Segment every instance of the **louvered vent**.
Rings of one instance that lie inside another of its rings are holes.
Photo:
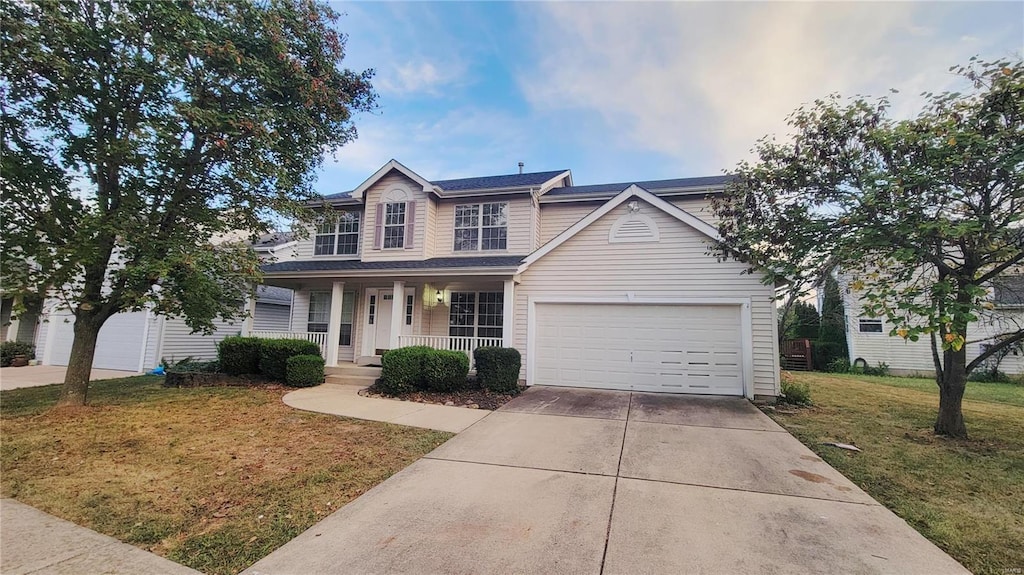
[[[630,213],[622,216],[613,224],[609,234],[609,243],[654,242],[659,241],[659,232],[656,223],[650,218],[644,215],[636,213]]]

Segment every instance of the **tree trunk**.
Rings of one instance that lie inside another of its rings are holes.
[[[99,331],[105,321],[105,318],[89,315],[80,311],[74,324],[74,337],[64,383],[56,406],[85,406],[87,399],[87,394]]]
[[[940,394],[939,409],[934,428],[935,434],[958,438],[967,439],[967,432],[962,413],[962,400],[966,385],[966,345],[957,351],[949,350],[945,352],[945,367],[941,378],[938,382]]]

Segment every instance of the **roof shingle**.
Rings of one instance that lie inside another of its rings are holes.
[[[726,175],[711,176],[648,181],[629,182],[589,185],[555,188],[547,192],[546,196],[561,196],[595,194],[612,193],[620,192],[635,183],[639,187],[656,194],[658,190],[689,188],[697,188],[723,185],[731,181],[733,177]]]

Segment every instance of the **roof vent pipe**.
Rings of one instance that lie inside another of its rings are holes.
[[[525,163],[521,161],[519,162],[518,163],[519,172],[520,176],[523,172],[524,164]]]

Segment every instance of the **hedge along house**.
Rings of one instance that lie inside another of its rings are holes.
[[[289,332],[255,331],[261,337],[303,337],[320,345],[328,366],[378,364],[384,350],[416,345],[467,352],[481,346],[515,346],[523,355],[522,379],[528,384],[679,393],[774,396],[779,392],[774,290],[737,261],[720,261],[708,252],[708,243],[717,237],[708,197],[723,190],[725,176],[583,186],[574,186],[569,170],[430,181],[392,159],[353,191],[327,196],[322,222],[297,247],[295,260],[263,266],[266,283],[295,290]]]

